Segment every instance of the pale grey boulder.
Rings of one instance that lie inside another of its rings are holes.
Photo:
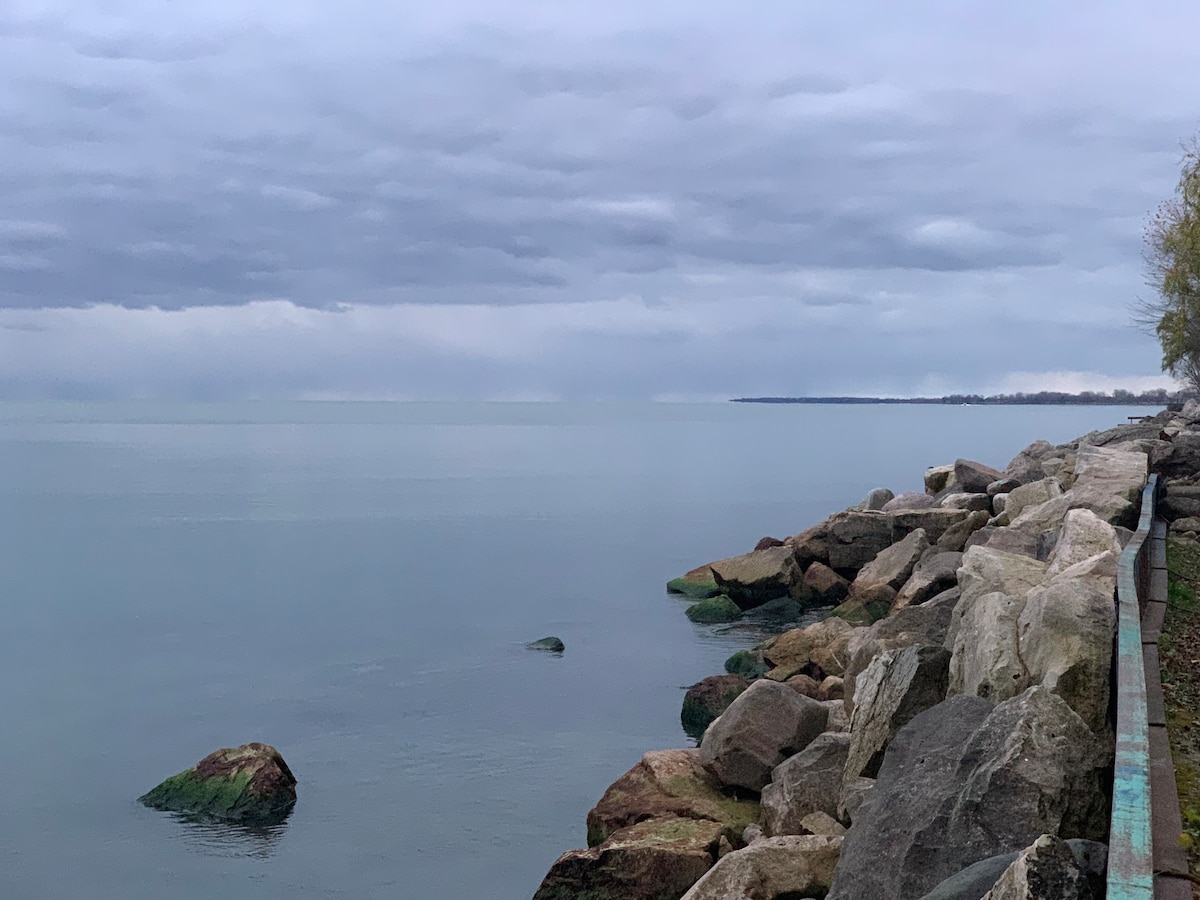
[[[818,811],[837,817],[845,766],[851,741],[851,734],[826,732],[819,736],[803,750],[788,759],[773,770],[770,783],[763,788],[761,798],[762,824],[766,835],[803,834],[802,824],[805,817]]]
[[[994,885],[1018,856],[1019,852],[1009,852],[982,860],[947,878],[919,900],[972,900],[983,897]],[[1065,842],[1074,855],[1076,863],[1087,879],[1095,899],[1104,896],[1107,867],[1107,847],[1103,843],[1080,839],[1070,839]]]
[[[1046,440],[1038,440],[1029,445],[1010,461],[1005,471],[1005,477],[1015,480],[1023,484],[1043,478],[1042,460],[1055,455],[1057,449]]]
[[[978,510],[970,513],[963,519],[945,530],[936,541],[937,548],[942,551],[955,552],[962,552],[973,535],[987,526],[990,517],[986,511]]]
[[[999,493],[992,496],[992,507],[996,515],[1007,514],[1007,505],[1009,493]]]
[[[942,647],[926,646],[911,646],[884,652],[873,660],[856,681],[855,705],[850,727],[851,742],[845,765],[845,780],[861,776],[873,777],[877,775],[887,747],[900,729],[919,714],[943,701],[947,693],[950,653]]]
[[[772,900],[783,897],[823,896],[831,883],[843,838],[839,836],[809,835],[789,835],[765,838],[724,856],[683,896],[682,900],[728,900],[732,897],[750,900]]]
[[[927,533],[922,529],[918,528],[880,553],[869,563],[860,570],[850,589],[851,594],[858,594],[882,584],[898,591],[908,579],[917,563],[929,547]]]
[[[951,875],[982,859],[1026,847],[1042,834],[1093,839],[1107,835],[1107,808],[1102,783],[1107,753],[1084,723],[1060,697],[1038,686],[996,707],[978,697],[955,696],[917,716],[895,736],[878,775],[846,836],[828,900],[862,900],[866,898],[917,899]]]
[[[957,620],[952,627],[953,635],[947,646],[952,655],[949,670],[949,693],[975,695],[996,703],[1014,696],[1029,686],[1030,676],[1021,658],[1018,634],[1019,620],[1025,605],[1024,595],[1014,596],[999,590],[963,600],[956,612]]]
[[[802,833],[842,837],[848,829],[835,818],[823,812],[814,812],[803,818],[801,822]]]
[[[858,811],[875,785],[876,778],[859,777],[845,782],[841,787],[837,813],[839,821],[847,825],[852,825]]]
[[[931,495],[936,495],[953,486],[955,469],[953,465],[944,465],[927,468],[924,474],[924,484],[926,492]]]
[[[920,561],[916,564],[910,577],[899,590],[893,606],[894,611],[907,606],[923,603],[957,584],[957,574],[963,559],[963,553],[939,551],[934,547],[932,552],[927,551]]]
[[[935,499],[927,493],[915,492],[904,492],[894,497],[880,508],[888,512],[898,510],[914,510],[931,508],[935,506]]]
[[[1050,500],[1060,497],[1064,493],[1061,485],[1056,479],[1047,477],[1039,480],[1026,483],[1009,492],[1005,505],[1005,510],[1011,519],[1018,517],[1025,508],[1033,506],[1038,506]]]
[[[1044,834],[1020,853],[981,900],[1093,900],[1092,891],[1069,846],[1064,841],[1052,834]]]
[[[1023,483],[1018,480],[1010,477],[1005,477],[991,483],[987,486],[986,493],[994,499],[998,494],[1006,494],[1018,487]]]
[[[991,497],[986,493],[964,493],[952,493],[945,496],[939,501],[938,506],[945,508],[973,511],[979,510],[991,512],[992,508]]]
[[[703,766],[725,785],[739,787],[758,792],[770,781],[772,770],[787,758],[801,751],[823,732],[828,718],[827,709],[819,702],[803,695],[785,685],[761,678],[735,699],[719,718],[707,728],[700,746],[700,760]]]
[[[1121,549],[1114,527],[1088,509],[1072,509],[1065,514],[1054,549],[1047,560],[1047,576],[1052,578],[1071,566],[1093,556],[1110,553],[1116,556]]]

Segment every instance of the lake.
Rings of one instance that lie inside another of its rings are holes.
[[[558,853],[584,844],[584,816],[606,787],[648,749],[690,746],[678,722],[683,691],[755,638],[741,629],[692,625],[662,585],[697,564],[751,549],[764,534],[784,538],[857,501],[873,486],[920,491],[923,469],[965,456],[999,467],[1035,438],[1060,442],[1156,409],[1115,407],[840,406],[720,404],[249,403],[224,405],[0,403],[0,721],[0,896],[31,900],[73,898],[529,898]],[[135,797],[215,749],[253,740],[275,744],[299,779],[299,801],[284,825],[258,832],[189,824],[138,805]],[[562,657],[528,651],[523,643],[554,633],[567,643]]]

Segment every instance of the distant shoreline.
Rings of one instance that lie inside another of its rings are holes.
[[[783,397],[748,397],[732,398],[730,402],[771,404],[904,405],[1074,405],[1101,406],[1180,406],[1189,398],[1180,393],[1171,395],[1164,391],[1145,394],[1126,394],[1120,391],[1117,396],[1102,394],[1069,394],[1054,392],[1027,394],[984,396],[978,395],[950,395],[939,397],[913,397],[901,398],[845,396]]]

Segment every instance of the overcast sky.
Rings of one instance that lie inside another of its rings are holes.
[[[696,398],[761,394],[890,394],[1160,386],[1158,346],[1129,325],[1129,303],[1144,295],[1140,237],[1148,212],[1175,187],[1182,140],[1200,127],[1200,2],[1173,2],[848,2],[668,0],[461,0],[390,4],[369,0],[2,0],[0,29],[0,397]]]

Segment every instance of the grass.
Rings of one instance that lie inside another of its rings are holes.
[[[1200,709],[1200,599],[1196,596],[1200,586],[1200,545],[1190,542],[1167,540],[1167,561],[1169,573],[1168,608],[1159,644],[1160,667],[1169,737],[1183,822],[1182,844],[1187,853],[1191,875],[1200,874],[1200,718],[1196,715]]]

